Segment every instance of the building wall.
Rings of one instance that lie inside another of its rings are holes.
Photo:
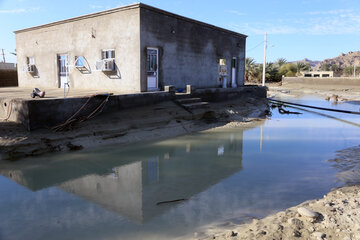
[[[0,87],[7,87],[18,86],[18,81],[16,68],[15,70],[4,70],[0,69]]]
[[[109,90],[114,89],[135,92],[140,92],[139,60],[140,56],[139,49],[140,44],[139,37],[139,8],[131,8],[104,14],[99,14],[94,17],[86,17],[73,21],[66,21],[60,24],[49,24],[49,26],[42,27],[26,30],[16,32],[18,66],[19,86],[24,87],[59,88],[59,83],[57,58],[58,54],[69,54],[70,65],[74,65],[75,61],[75,56],[83,56],[88,62],[90,67],[91,73],[84,74],[72,66],[70,70],[70,86],[74,88],[89,89],[105,89]],[[115,49],[115,60],[118,70],[117,74],[106,75],[100,71],[96,71],[95,66],[96,61],[101,59],[101,49]],[[32,75],[24,71],[26,65],[26,57],[34,57],[36,67],[38,74]]]
[[[219,75],[219,59],[224,57],[227,61],[228,82],[231,81],[231,58],[236,57],[238,61],[237,68],[237,81],[238,85],[243,85],[244,81],[245,55],[245,51],[246,37],[215,29],[205,25],[196,23],[183,18],[170,15],[165,15],[159,12],[146,8],[141,8],[140,13],[141,30],[140,34],[141,44],[141,90],[146,92],[147,86],[147,78],[146,65],[147,47],[155,47],[159,49],[159,87],[161,88],[166,85],[173,85],[178,88],[184,88],[188,84],[194,85],[199,88],[212,87],[216,87],[220,86]]]
[[[332,71],[310,71],[308,72],[301,72],[303,78],[304,77],[334,77],[334,72]]]
[[[122,166],[113,168],[114,172],[113,174],[105,175],[100,175],[94,174],[72,180],[61,184],[59,187],[77,196],[98,204],[103,207],[127,217],[133,221],[141,223],[143,218],[142,213],[142,175],[141,162],[137,162]]]
[[[327,85],[346,86],[359,86],[360,84],[360,78],[344,77],[285,77],[281,80],[283,84],[296,84],[317,85]]]
[[[0,70],[12,70],[16,71],[16,65],[17,64],[13,63],[0,62]]]

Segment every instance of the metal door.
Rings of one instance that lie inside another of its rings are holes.
[[[69,84],[69,72],[68,59],[68,55],[66,54],[61,54],[63,55],[58,55],[58,60],[59,78],[59,88],[69,87],[68,82]]]
[[[150,90],[157,90],[158,88],[158,49],[156,48],[147,48],[147,89]]]

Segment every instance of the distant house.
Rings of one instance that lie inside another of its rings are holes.
[[[304,77],[323,77],[321,78],[326,77],[334,77],[334,72],[332,71],[311,71],[307,72],[301,72],[303,78]]]
[[[244,81],[246,35],[241,34],[181,16],[139,3],[34,27],[15,31],[16,37],[19,81],[19,87],[63,88],[68,86],[78,89],[103,89],[130,92],[138,92],[162,90],[166,85],[172,85],[178,88],[182,88],[189,84],[199,88],[219,87],[222,83],[218,80],[227,78],[228,86],[243,85]]]
[[[17,64],[11,63],[0,62],[0,87],[7,87],[18,86],[17,70],[16,65]]]
[[[16,70],[16,65],[17,64],[13,63],[0,62],[0,70]]]

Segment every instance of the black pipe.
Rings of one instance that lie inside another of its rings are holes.
[[[284,101],[276,100],[271,98],[267,98],[271,101],[276,103],[280,103],[290,105],[305,107],[310,108],[322,110],[329,111],[345,113],[351,114],[360,115],[360,112],[356,112],[352,111],[344,110],[333,109],[320,107],[306,105],[294,103]]]

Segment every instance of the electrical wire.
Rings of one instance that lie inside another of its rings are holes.
[[[77,111],[67,120],[63,123],[53,127],[52,128],[55,132],[60,131],[71,129],[73,123],[78,122],[83,122],[90,119],[94,117],[102,112],[104,108],[106,103],[108,102],[110,95],[113,95],[110,93],[106,94],[97,94],[89,96],[89,97],[85,103],[80,107],[78,111]],[[106,96],[106,99],[102,102],[99,105],[99,106],[94,109],[89,115],[85,117],[75,118],[85,107],[85,106],[89,104],[90,100],[97,96]],[[99,110],[100,108],[100,112]]]
[[[6,117],[4,118],[0,118],[0,120],[6,121],[10,118],[12,111],[12,104],[14,100],[15,99],[11,99],[8,104],[6,113]]]
[[[261,42],[254,47],[247,50],[245,51],[247,52],[251,51],[257,48],[263,44],[265,42],[263,41]]]

